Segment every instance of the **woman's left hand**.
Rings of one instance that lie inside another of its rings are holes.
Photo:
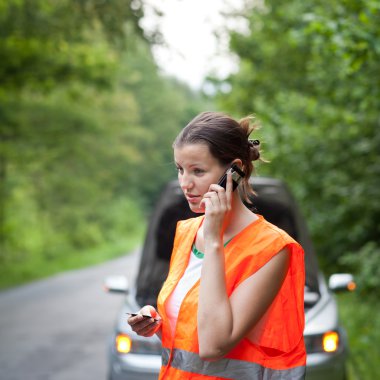
[[[201,203],[205,206],[205,219],[203,224],[205,240],[214,239],[220,240],[228,217],[228,213],[230,212],[232,203],[232,175],[229,170],[227,174],[227,182],[226,189],[217,184],[211,184],[208,192],[204,195]]]

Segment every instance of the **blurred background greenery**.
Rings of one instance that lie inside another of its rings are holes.
[[[130,0],[60,0],[0,0],[0,287],[5,288],[71,268],[97,263],[125,253],[140,243],[150,208],[164,183],[175,176],[171,147],[175,135],[197,113],[204,110],[220,110],[239,117],[254,113],[263,125],[257,136],[264,142],[265,155],[272,163],[258,167],[260,175],[273,175],[286,181],[293,191],[308,221],[320,262],[325,274],[348,271],[356,274],[358,293],[339,297],[343,320],[349,332],[352,350],[350,371],[351,379],[371,379],[380,377],[375,361],[380,355],[380,326],[378,289],[380,285],[380,27],[380,1],[374,0],[247,1],[239,14],[233,12],[224,16],[244,19],[249,28],[242,34],[226,29],[230,37],[230,50],[239,60],[239,71],[222,79],[210,75],[206,80],[207,95],[161,73],[151,52],[151,47],[164,42],[160,30],[146,31],[141,28],[144,1]]]

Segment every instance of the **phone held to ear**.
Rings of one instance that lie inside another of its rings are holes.
[[[237,188],[241,180],[241,179],[245,177],[245,173],[235,164],[233,164],[230,169],[221,177],[218,183],[218,185],[222,186],[226,190],[227,176],[228,171],[230,171],[231,171],[232,175],[233,185],[233,191]]]

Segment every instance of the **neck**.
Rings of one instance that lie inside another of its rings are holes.
[[[248,209],[244,204],[240,197],[240,196],[237,190],[233,194],[232,204],[232,208],[225,221],[224,228],[224,236],[234,236],[238,232],[250,224],[254,221],[258,219],[257,215]]]

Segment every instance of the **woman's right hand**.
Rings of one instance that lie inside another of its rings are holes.
[[[147,305],[142,308],[138,313],[138,315],[129,317],[127,321],[131,328],[134,332],[141,336],[148,337],[152,336],[160,330],[162,324],[162,320],[160,316],[156,310],[153,306]],[[147,318],[142,315],[149,315],[153,318]]]

